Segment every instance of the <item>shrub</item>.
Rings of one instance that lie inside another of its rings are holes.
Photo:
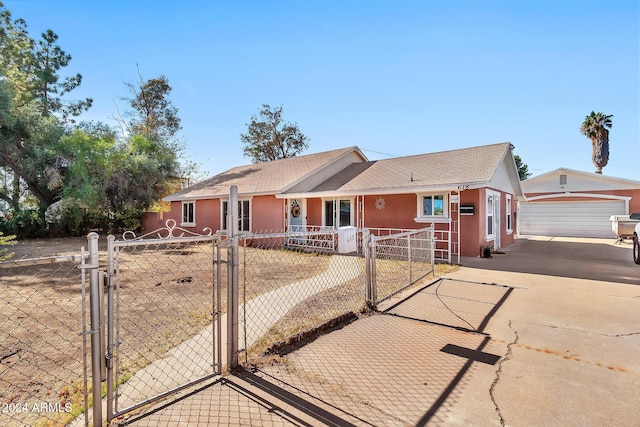
[[[14,235],[20,238],[37,238],[45,236],[47,233],[47,227],[42,214],[41,216],[39,211],[32,209],[25,209],[13,213],[13,216],[0,224],[0,232],[6,235]]]

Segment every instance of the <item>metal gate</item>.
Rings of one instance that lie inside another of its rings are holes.
[[[431,227],[418,230],[406,231],[394,234],[377,236],[369,233],[364,242],[367,270],[367,302],[374,307],[382,301],[413,285],[434,271],[435,249],[434,231]]]
[[[169,398],[177,392],[218,375],[222,372],[221,317],[225,303],[222,290],[225,279],[230,248],[215,235],[184,237],[188,231],[179,229],[170,219],[165,229],[137,238],[131,234],[118,241],[111,235],[107,242],[106,271],[102,272],[97,267],[104,261],[90,251],[92,274],[92,330],[103,354],[92,354],[93,390],[94,402],[101,401],[98,383],[106,381],[106,416],[109,421],[161,399]],[[94,405],[94,423],[103,416],[98,408]],[[100,308],[93,312],[93,303]],[[152,235],[161,237],[145,238]]]

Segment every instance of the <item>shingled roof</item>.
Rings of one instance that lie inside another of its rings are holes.
[[[368,161],[356,146],[314,154],[300,156],[268,162],[236,167],[164,198],[165,201],[193,200],[197,199],[227,197],[230,185],[237,185],[240,196],[273,194],[277,196],[304,197],[308,195],[321,196],[344,194],[354,195],[358,194],[423,191],[427,188],[444,188],[459,185],[485,185],[491,181],[499,166],[512,147],[508,141],[503,143],[374,161]],[[354,152],[359,153],[362,162],[352,163],[338,171],[331,174],[329,178],[311,190],[304,193],[296,193],[295,184],[327,168],[341,158]]]
[[[293,157],[272,161],[235,167],[168,196],[162,200],[167,201],[193,200],[197,199],[227,197],[229,193],[229,186],[234,185],[238,186],[238,194],[245,195],[278,194],[290,186],[326,167],[342,157],[355,151],[360,152],[356,146],[323,152]]]
[[[313,189],[310,193],[360,194],[368,192],[377,192],[381,193],[411,191],[425,187],[443,187],[464,184],[486,184],[491,180],[501,162],[512,145],[508,142],[497,144],[404,157],[400,157],[356,164],[352,164]]]

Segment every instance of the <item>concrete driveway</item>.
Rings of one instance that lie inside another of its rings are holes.
[[[460,261],[464,266],[484,269],[583,279],[640,285],[640,266],[633,263],[632,245],[631,241],[627,240],[617,243],[615,239],[597,239],[535,236],[523,236],[513,244],[505,248],[502,253],[494,254],[492,258],[464,258]]]
[[[470,258],[463,259],[461,269],[450,276],[459,280],[479,281],[513,286],[515,290],[491,319],[485,331],[491,335],[491,351],[503,355],[498,368],[479,365],[456,412],[460,420],[471,420],[477,414],[486,414],[479,420],[478,425],[492,425],[488,407],[492,406],[503,425],[526,426],[546,425],[563,426],[638,425],[640,419],[640,266],[633,263],[629,241],[616,244],[614,240],[531,237],[520,239],[502,254],[496,254],[492,259]],[[492,398],[491,405],[486,396],[490,389]],[[507,344],[500,351],[500,343]],[[465,422],[451,422],[460,425]]]

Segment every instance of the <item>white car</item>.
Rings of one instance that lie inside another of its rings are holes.
[[[633,257],[634,261],[636,264],[640,264],[640,240],[639,242],[640,236],[640,223],[639,223],[635,225],[635,227],[633,235]]]

